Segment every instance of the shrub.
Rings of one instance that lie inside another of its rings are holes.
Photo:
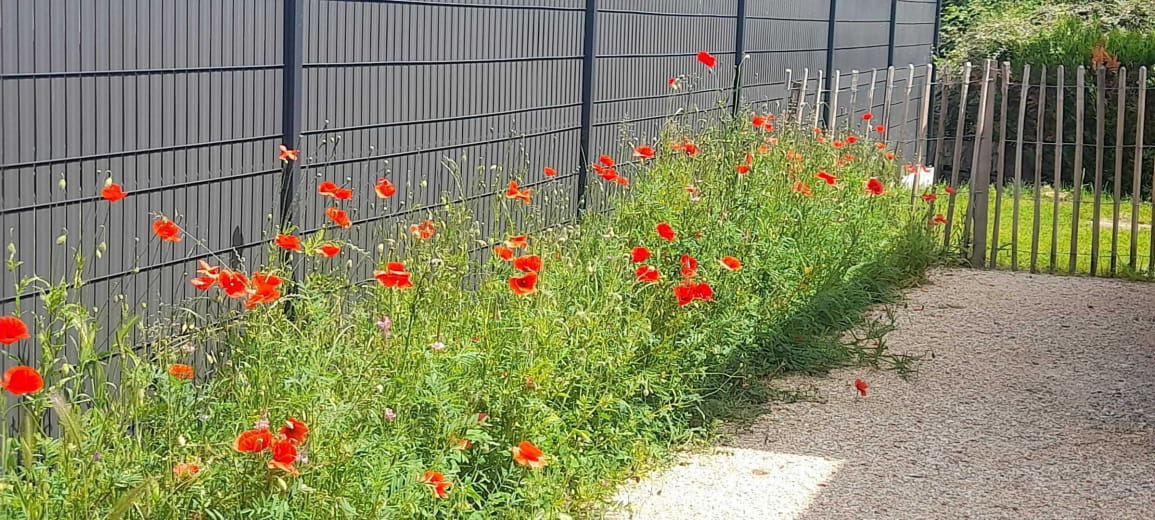
[[[235,310],[235,319],[200,316],[187,337],[159,338],[143,352],[116,341],[118,381],[114,386],[101,374],[104,364],[87,343],[81,346],[83,363],[70,367],[57,356],[67,336],[93,337],[95,324],[63,286],[46,295],[50,317],[41,325],[46,389],[19,401],[27,419],[51,412],[64,429],[62,438],[45,437],[30,421],[3,441],[0,507],[6,518],[526,518],[582,512],[627,472],[708,430],[739,396],[757,390],[757,379],[785,370],[818,371],[878,357],[878,348],[844,343],[839,336],[863,308],[921,274],[932,253],[931,207],[910,210],[909,194],[895,189],[895,163],[865,137],[855,144],[795,128],[771,132],[734,122],[689,139],[676,124],[659,144],[657,159],[617,165],[601,159],[594,196],[608,196],[616,210],[517,240],[527,222],[567,192],[528,193],[517,187],[493,205],[499,229],[484,235],[463,205],[419,217],[382,250],[357,253],[340,226],[303,242],[281,237],[280,262],[260,269],[288,281],[287,257],[330,243],[355,260],[378,267],[377,282],[353,284],[347,268],[309,272],[293,291],[266,276],[234,289],[253,309],[244,312],[222,272],[206,264],[198,280],[221,307]],[[474,256],[478,242],[509,248],[519,259]],[[207,350],[212,373],[188,376],[192,352]],[[885,194],[867,194],[868,177],[882,179]],[[832,185],[814,176],[822,169],[837,178]],[[639,281],[652,270],[659,271],[657,282]]]

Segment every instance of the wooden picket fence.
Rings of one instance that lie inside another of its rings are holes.
[[[1148,90],[1152,88],[1146,66],[1133,73],[1124,68],[1074,69],[1025,65],[1013,69],[1009,63],[987,62],[979,68],[968,63],[959,71],[939,71],[922,108],[923,126],[929,115],[934,121],[925,143],[918,143],[918,159],[934,167],[940,180],[959,190],[945,199],[946,229],[944,247],[959,251],[972,266],[1046,272],[1151,278],[1155,273],[1155,235],[1152,231],[1155,177],[1155,131],[1145,132],[1147,125],[1155,125],[1155,109],[1147,110]]]

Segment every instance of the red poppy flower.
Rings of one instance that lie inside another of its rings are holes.
[[[947,186],[944,190],[949,194],[953,194],[957,193],[957,189],[953,187]]]
[[[7,370],[0,381],[0,388],[6,389],[11,393],[15,395],[26,395],[40,391],[44,385],[43,379],[37,370],[31,367],[25,366],[14,366]]]
[[[766,118],[760,115],[755,114],[752,118],[752,125],[759,128],[763,127],[766,123]]]
[[[754,160],[754,156],[750,153],[746,153],[745,158],[745,163],[751,166]]]
[[[540,469],[548,464],[542,450],[528,441],[522,441],[516,446],[511,448],[511,452],[514,459],[518,464],[535,469]]]
[[[279,287],[283,282],[281,278],[273,274],[264,274],[260,272],[255,272],[250,280],[255,287]]]
[[[244,303],[245,309],[254,309],[258,304],[274,302],[281,297],[281,292],[277,289],[275,285],[256,285],[255,288]]]
[[[173,378],[184,380],[190,380],[194,378],[194,369],[191,365],[175,363],[168,366],[168,372]]]
[[[239,272],[226,270],[221,272],[217,277],[217,283],[229,298],[241,298],[248,295],[248,281],[245,275]]]
[[[389,262],[384,270],[374,270],[374,276],[383,286],[391,288],[404,289],[411,288],[414,286],[411,280],[411,273],[406,272],[404,264],[397,262]]]
[[[426,240],[432,237],[436,230],[435,224],[431,220],[426,220],[419,224],[414,224],[409,226],[409,231],[412,235],[421,240]]]
[[[740,260],[732,256],[725,256],[719,260],[722,267],[730,271],[735,271],[740,270],[742,266]]]
[[[660,272],[656,267],[648,265],[641,265],[636,269],[635,274],[637,281],[643,283],[650,283],[657,282],[660,276]]]
[[[886,148],[886,144],[882,142],[879,142],[875,144],[876,149],[881,150],[885,149]]]
[[[865,121],[869,121],[873,119],[873,114],[869,113],[865,113],[862,117],[863,120]]]
[[[181,241],[180,230],[176,223],[163,217],[155,220],[152,226],[152,229],[155,234],[163,240],[176,243]]]
[[[388,198],[394,195],[397,191],[395,186],[392,182],[385,178],[379,178],[374,188],[377,196],[382,199]]]
[[[639,246],[632,249],[631,255],[632,261],[636,263],[644,262],[651,257],[651,253],[648,249],[644,247]]]
[[[896,154],[892,152],[887,152],[884,156],[886,160],[891,161],[892,161],[896,158]]]
[[[318,193],[323,196],[326,196],[336,198],[336,194],[340,187],[335,183],[331,181],[322,181],[318,186]]]
[[[933,193],[926,193],[921,196],[922,200],[925,202],[929,203],[933,202],[937,199],[937,195]]]
[[[254,289],[244,306],[248,309],[255,308],[256,305],[275,301],[281,297],[281,292],[276,288],[283,283],[283,280],[275,275],[257,272],[253,274],[251,281]]]
[[[511,248],[519,248],[523,249],[527,247],[528,235],[519,235],[517,236],[512,236],[507,240],[505,245]]]
[[[618,176],[613,179],[615,183],[621,186],[626,186],[627,188],[630,184],[630,182],[628,178],[622,176]]]
[[[698,261],[690,255],[682,255],[680,259],[681,272],[682,276],[689,278],[695,276],[698,265]]]
[[[860,396],[865,397],[867,394],[867,390],[869,386],[868,383],[860,379],[855,379],[854,384],[855,389],[859,392]]]
[[[717,61],[716,57],[705,51],[697,52],[697,60],[701,63],[708,68],[713,69],[716,65]]]
[[[258,453],[270,448],[274,441],[273,435],[268,428],[260,428],[242,432],[234,441],[234,449],[239,452]]]
[[[758,149],[758,153],[763,154],[763,155],[769,153],[770,149],[768,145],[762,144],[764,145],[760,145]]]
[[[6,345],[10,345],[20,340],[30,338],[29,332],[25,323],[20,319],[14,316],[0,316],[0,344]]]
[[[532,273],[540,272],[542,268],[542,259],[537,255],[525,255],[513,259],[512,262],[513,267],[518,270],[523,272]]]
[[[119,184],[114,183],[103,188],[101,194],[104,199],[110,203],[119,201],[127,197],[127,195]]]
[[[308,434],[310,430],[306,424],[293,417],[290,417],[286,419],[286,424],[279,429],[279,433],[288,440],[297,446],[305,444]]]
[[[767,123],[764,127],[764,129],[768,132],[773,132],[775,128],[773,123]]]
[[[291,149],[283,144],[279,146],[280,155],[279,153],[279,159],[283,161],[298,161],[300,149]]]
[[[219,266],[213,266],[209,264],[203,260],[198,260],[197,274],[198,273],[206,276],[215,277],[221,272],[222,268]]]
[[[216,277],[204,275],[190,279],[190,283],[197,289],[203,291],[207,290],[213,286],[216,282]]]
[[[824,180],[828,185],[835,185],[838,178],[824,171],[819,171],[814,177]]]
[[[327,243],[322,245],[317,249],[317,253],[328,258],[333,258],[342,251],[339,246],[329,243]]]
[[[543,171],[544,175],[548,177],[552,177],[557,175],[557,171],[554,169],[549,167],[545,167]]]
[[[617,177],[617,172],[612,168],[606,167],[596,163],[591,166],[599,176],[603,179],[609,181],[614,181]]]
[[[644,160],[649,159],[653,159],[656,153],[654,148],[650,146],[639,146],[634,149],[633,156]]]
[[[660,237],[670,242],[674,241],[676,236],[674,229],[667,223],[663,222],[656,225],[656,231]]]
[[[674,294],[680,307],[688,304],[695,300],[702,299],[700,300],[709,301],[713,300],[713,292],[712,288],[709,284],[702,282],[697,282],[688,279],[673,288]]]
[[[443,499],[448,498],[448,491],[454,483],[447,481],[442,473],[434,471],[426,471],[420,481],[423,484],[429,487],[429,488],[436,498]]]
[[[945,224],[949,222],[942,213],[935,215],[931,222],[932,225]]]
[[[615,165],[615,161],[610,157],[606,155],[600,155],[599,158],[599,162],[605,166],[611,168]]]
[[[747,174],[750,170],[750,166],[746,164],[742,164],[735,167],[735,171],[739,174],[743,175]]]
[[[689,156],[694,157],[701,152],[701,148],[693,143],[685,143],[680,149]]]
[[[675,77],[672,77],[668,78],[667,83],[669,88],[675,89],[679,88],[679,78]]]
[[[855,136],[851,135],[846,138],[846,143],[849,144],[854,144],[858,142],[858,138]]]
[[[519,277],[511,277],[508,281],[510,289],[517,295],[529,295],[536,292],[536,284],[538,280],[538,275],[534,272],[529,273]]]
[[[513,250],[508,247],[500,244],[494,247],[494,251],[498,256],[504,260],[509,261],[514,257],[515,253]]]
[[[194,477],[200,470],[199,465],[187,463],[178,463],[173,466],[173,472],[175,477],[182,478]]]
[[[527,204],[531,203],[531,189],[519,190],[518,182],[510,181],[508,190],[505,195],[506,198],[515,200],[519,200]]]
[[[803,195],[808,197],[812,196],[812,191],[809,185],[802,181],[796,181],[792,187],[792,191],[797,192]]]
[[[302,249],[302,246],[299,237],[292,235],[278,234],[275,239],[275,243],[280,247],[287,250],[298,251],[299,253]]]
[[[842,141],[836,140],[831,143],[833,148],[838,149],[842,149],[845,145],[846,144]]]
[[[349,228],[352,226],[352,222],[345,211],[337,208],[327,208],[325,211],[326,216],[333,222],[342,228]]]
[[[873,128],[873,130],[877,133],[883,133],[886,131],[886,127],[883,125],[878,125]]]
[[[285,464],[290,464],[296,461],[298,452],[294,443],[287,439],[275,439],[271,446],[272,456],[272,460]]]
[[[884,186],[882,182],[878,179],[872,176],[866,183],[866,189],[869,194],[874,196],[880,195],[884,193]]]
[[[480,412],[476,415],[475,424],[481,426],[487,426],[489,425],[487,421],[489,414],[484,412]]]

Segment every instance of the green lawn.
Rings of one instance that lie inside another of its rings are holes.
[[[1035,215],[1036,204],[1034,190],[1022,190],[1018,210],[1018,225],[1015,229],[1013,190],[1009,188],[1002,191],[1001,202],[996,203],[997,194],[991,190],[988,223],[990,229],[995,229],[996,205],[999,206],[997,232],[987,236],[997,236],[996,267],[1031,271],[1033,254],[1037,255],[1035,265],[1038,272],[1070,272],[1071,251],[1075,252],[1075,274],[1092,274],[1092,257],[1098,257],[1095,273],[1101,276],[1113,275],[1131,278],[1146,278],[1150,276],[1152,229],[1152,204],[1146,200],[1138,206],[1138,231],[1133,233],[1131,218],[1134,208],[1130,199],[1120,199],[1118,232],[1115,240],[1112,221],[1116,205],[1109,195],[1104,193],[1096,219],[1093,193],[1085,192],[1080,196],[1076,247],[1072,248],[1072,229],[1075,224],[1075,193],[1070,191],[1059,192],[1057,232],[1055,222],[1055,191],[1047,187],[1039,192],[1039,217]],[[961,191],[957,200],[956,218],[962,215],[968,200]],[[1033,252],[1033,233],[1038,217],[1038,250]],[[1093,252],[1094,235],[1098,226],[1098,250]],[[1133,238],[1137,239],[1133,266],[1131,248]],[[989,266],[991,243],[988,238],[987,262]],[[952,234],[961,239],[961,230]],[[1115,270],[1111,268],[1114,256]],[[1111,248],[1114,240],[1117,248]]]

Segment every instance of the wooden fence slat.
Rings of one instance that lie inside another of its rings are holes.
[[[838,129],[837,120],[838,122],[838,107],[839,95],[841,87],[840,83],[841,77],[841,71],[836,70],[832,79],[832,92],[828,95],[829,101],[829,112],[830,116],[829,127],[833,132],[837,133]]]
[[[883,125],[885,125],[884,138],[884,142],[890,144],[890,132],[891,124],[890,115],[893,98],[894,80],[895,68],[891,65],[887,70],[887,74],[885,87],[883,113],[882,116]]]
[[[798,113],[796,115],[798,125],[802,124],[804,120],[805,107],[806,103],[806,92],[809,79],[809,68],[804,68],[800,90],[799,101],[797,108]]]
[[[909,65],[906,86],[906,91],[903,106],[903,116],[899,128],[899,137],[897,141],[899,147],[904,146],[906,142],[906,129],[908,125],[909,118],[910,100],[912,92],[915,68],[913,64]],[[898,166],[901,175],[901,169],[904,166],[900,164]],[[903,155],[908,157],[905,153]]]
[[[1025,64],[1023,71],[1023,76],[1020,81],[1020,102],[1019,106],[1016,139],[1015,173],[1012,206],[1011,265],[1012,271],[1018,271],[1018,235],[1019,227],[1024,138],[1024,126],[1031,73],[1031,65]]]
[[[920,181],[925,164],[928,143],[927,142],[928,123],[931,110],[932,84],[935,71],[933,63],[926,66],[921,104],[919,114],[919,124],[915,138],[916,145],[914,181],[911,198],[912,204],[917,204]]]
[[[991,93],[992,69],[994,61],[987,59],[984,66],[983,81],[980,93],[980,101],[975,133],[975,145],[972,161],[970,180],[970,202],[967,212],[973,225],[973,237],[974,241],[970,261],[972,267],[980,267],[984,265],[986,249],[990,175],[992,138],[992,122],[994,105]]]
[[[1041,227],[1041,200],[1043,161],[1043,154],[1045,134],[1045,114],[1047,83],[1047,69],[1044,65],[1040,70],[1039,91],[1037,106],[1035,147],[1035,170],[1033,194],[1034,208],[1033,206],[1030,264],[1029,268],[1032,273],[1038,273],[1038,257]]]
[[[937,171],[941,171],[942,167],[941,162],[944,145],[946,141],[946,123],[948,107],[948,96],[952,69],[945,67],[938,73],[939,85],[937,90],[939,99],[939,111],[936,123],[936,127],[935,150],[933,159],[931,164],[935,166]]]
[[[1057,70],[1056,101],[1056,134],[1054,151],[1055,161],[1052,184],[1054,194],[1052,207],[1051,238],[1049,261],[1049,271],[1053,273],[1056,269],[1059,228],[1059,221],[1062,187],[1062,162],[1064,142],[1064,116],[1065,70],[1064,65],[1058,65]]]
[[[969,91],[970,77],[973,65],[968,61],[964,67],[956,128],[951,167],[951,177],[949,186],[957,190],[962,150],[963,137],[967,112],[967,99]],[[944,249],[949,249],[957,194],[949,194],[947,221],[944,231]]]
[[[1000,76],[1001,80],[1000,87],[1001,98],[999,120],[999,146],[996,165],[997,169],[996,192],[990,260],[989,266],[993,269],[997,267],[997,259],[1000,248],[1001,220],[1001,203],[1003,195],[1003,185],[1005,181],[1006,159],[1006,141],[1009,89],[1011,78],[1010,62],[1003,62]]]
[[[1146,98],[1147,68],[1145,66],[1139,68],[1137,85],[1138,89],[1138,100],[1135,149],[1134,157],[1131,211],[1130,267],[1133,272],[1138,272],[1138,245],[1140,238],[1140,227],[1139,215],[1142,203],[1141,196],[1141,186],[1144,144],[1144,126],[1146,114]],[[1149,251],[1149,255],[1155,255],[1155,251]],[[1155,184],[1151,189],[1155,193]]]
[[[1097,275],[1100,246],[1100,239],[1101,231],[1100,227],[1102,190],[1104,159],[1105,114],[1106,69],[1100,66],[1096,71],[1096,139],[1093,212],[1092,219],[1092,237],[1090,267],[1090,274],[1093,276]]]
[[[852,130],[855,123],[855,118],[857,103],[859,77],[859,72],[857,69],[853,69],[851,73],[851,79],[850,98],[848,114],[848,126],[850,126]]]
[[[1126,67],[1120,67],[1118,71],[1118,92],[1116,120],[1116,136],[1114,149],[1115,165],[1113,181],[1113,194],[1112,233],[1110,263],[1110,274],[1113,276],[1117,274],[1119,232],[1122,202],[1122,179],[1124,144],[1124,138],[1126,115]]]
[[[868,93],[868,104],[865,112],[873,114],[874,110],[874,104],[876,84],[877,83],[878,69],[871,70],[870,89]],[[871,135],[870,122],[862,122],[866,127],[864,131],[864,135]]]
[[[813,113],[812,128],[820,128],[820,123],[823,104],[823,96],[824,90],[823,88],[826,71],[819,70],[817,79],[815,95],[815,101],[813,105]]]
[[[1083,191],[1084,173],[1083,162],[1084,158],[1085,108],[1085,81],[1086,69],[1081,64],[1076,70],[1076,123],[1075,128],[1076,138],[1074,166],[1073,197],[1072,206],[1073,210],[1068,272],[1073,275],[1077,268],[1079,225],[1080,221],[1080,205]]]
[[[1131,270],[1135,273],[1139,273],[1139,212],[1142,206],[1143,150],[1143,125],[1147,120],[1147,67],[1139,67],[1139,80],[1137,84],[1139,91],[1139,112],[1135,121],[1135,149],[1134,168],[1131,181]],[[1151,257],[1155,257],[1155,248],[1146,252]],[[1155,193],[1155,184],[1152,184],[1152,192]],[[1155,227],[1151,233],[1155,237]]]

